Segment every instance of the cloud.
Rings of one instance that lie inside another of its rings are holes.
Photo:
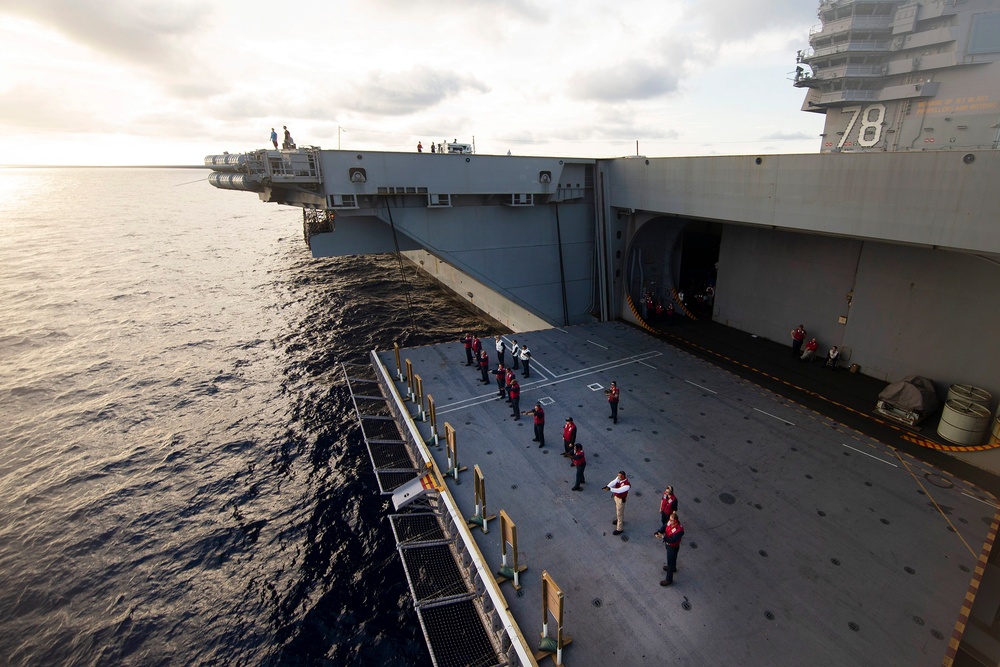
[[[819,22],[816,12],[817,3],[800,0],[728,0],[724,3],[703,1],[691,4],[686,13],[686,18],[694,21],[704,27],[710,37],[724,41],[746,41],[761,33],[778,31],[800,26],[805,27]]]
[[[658,97],[677,90],[681,73],[668,67],[636,60],[631,60],[611,67],[577,73],[569,79],[570,96],[577,99],[600,101],[615,101],[642,100]]]
[[[806,132],[779,132],[781,131],[760,137],[759,141],[788,141],[811,140],[815,139],[815,135],[804,133]]]
[[[425,67],[418,67],[407,71],[377,72],[364,75],[364,85],[357,85],[336,101],[337,106],[353,112],[374,114],[384,116],[399,116],[419,112],[434,106],[445,100],[468,92],[485,94],[491,90],[488,86],[474,77],[446,71],[438,71]],[[322,104],[310,117],[327,119],[330,115],[330,108]]]
[[[463,12],[477,12],[499,23],[501,18],[525,18],[535,21],[547,21],[550,14],[548,3],[525,0],[506,0],[499,2],[488,0],[414,0],[369,0],[368,5],[372,7],[383,7],[394,15],[404,12],[417,15],[429,19],[425,29],[434,30],[435,20],[443,16],[454,16]]]
[[[19,129],[38,130],[49,132],[97,132],[111,129],[110,124],[100,121],[98,116],[86,110],[86,103],[78,98],[72,91],[66,90],[56,94],[39,86],[30,84],[19,84],[6,91],[0,93],[0,125],[8,125]]]
[[[189,57],[183,39],[199,31],[210,11],[210,3],[173,1],[168,3],[131,0],[6,0],[0,10],[4,13],[18,15],[50,28],[85,46],[114,58],[168,72],[179,69],[186,70]]]

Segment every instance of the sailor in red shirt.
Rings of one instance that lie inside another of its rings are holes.
[[[666,578],[660,582],[660,586],[668,586],[672,584],[673,574],[676,570],[677,557],[679,549],[684,533],[684,528],[679,522],[677,513],[673,512],[666,523],[661,530],[653,535],[662,538],[666,548],[667,554],[667,563],[662,569],[667,573]]]
[[[525,415],[533,415],[534,429],[535,438],[532,440],[535,442],[539,442],[539,448],[544,448],[544,428],[545,420],[544,411],[540,403],[536,403],[533,410],[524,412]]]
[[[487,352],[485,350],[481,350],[479,357],[479,364],[482,380],[484,384],[491,384],[488,378],[489,370],[489,360]]]
[[[508,387],[508,391],[507,402],[511,404],[511,398],[509,394],[509,388],[516,376],[516,375],[512,369],[509,365],[506,369],[505,385]]]
[[[462,340],[465,349],[467,361],[467,366],[473,365],[472,344],[473,339],[470,333],[466,333]]]
[[[661,519],[661,526],[667,523],[671,514],[677,511],[678,504],[676,496],[674,494],[672,486],[667,486],[662,496],[660,509]]]
[[[474,336],[472,340],[472,353],[474,361],[478,361],[482,350],[482,345],[481,341],[478,336]]]
[[[508,384],[508,396],[509,396],[512,408],[512,416],[515,421],[519,421],[520,414],[519,410],[520,388],[519,384],[515,376]]]
[[[813,338],[804,345],[804,351],[800,357],[799,361],[809,361],[815,354],[818,348],[818,343],[816,338]]]
[[[609,418],[613,419],[613,423],[617,425],[618,407],[620,396],[620,392],[616,382],[612,381],[610,387],[606,392],[608,396],[608,401],[611,408],[611,414]]]
[[[499,390],[498,397],[505,397],[505,392],[507,377],[507,371],[501,362],[498,366],[497,370],[491,372],[496,376],[497,385]]]
[[[623,532],[624,518],[624,507],[630,487],[630,483],[624,470],[618,472],[617,477],[602,488],[606,491],[611,491],[614,499],[616,510],[616,518],[614,522],[617,526],[612,535],[619,535]]]
[[[796,357],[800,357],[800,351],[806,335],[806,331],[801,323],[800,325],[791,331],[792,345],[792,355]]]
[[[576,440],[577,427],[573,421],[572,417],[568,417],[564,426],[563,432],[564,452],[563,456],[570,457],[573,453]]]
[[[571,467],[576,467],[576,482],[572,489],[574,491],[581,491],[581,484],[585,483],[584,474],[586,466],[586,460],[582,444],[578,443],[574,445],[574,451],[572,455]]]

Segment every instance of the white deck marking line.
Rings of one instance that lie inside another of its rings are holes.
[[[642,361],[636,361],[636,363],[638,363],[654,370],[658,370],[656,367],[646,363]]]
[[[567,378],[571,376],[590,374],[590,371],[608,370],[619,367],[624,363],[631,363],[660,356],[662,356],[663,352],[653,351],[627,357],[613,361],[606,362],[593,366],[571,371],[561,375],[554,375],[555,378]]]
[[[605,368],[608,370],[620,366],[622,361],[629,363],[658,356],[662,356],[662,352],[653,351],[627,357],[621,360],[607,362],[594,366],[576,370],[561,374],[556,373],[539,364],[546,372],[553,379],[569,378],[573,376],[580,376],[592,369],[598,369]],[[548,380],[549,378],[543,375],[543,379]],[[532,360],[533,365],[537,362]]]
[[[963,495],[977,501],[990,506],[995,509],[1000,510],[1000,506],[994,504],[971,495],[965,492],[962,492],[962,496]]]
[[[599,347],[606,350],[610,349],[609,347],[602,345],[590,340],[587,340],[586,342]]]
[[[709,392],[713,394],[717,394],[717,392],[697,384],[692,382],[688,380],[683,380],[687,383]]]
[[[654,351],[628,357],[614,362],[608,362],[594,366],[572,371],[560,377],[567,379],[571,379],[606,370],[609,370],[645,359],[662,356],[661,352]],[[469,398],[456,401],[446,405],[458,405],[469,402],[480,400],[483,396],[474,396]],[[536,382],[522,383],[522,390],[526,387],[538,384]]]
[[[571,377],[564,377],[551,381],[535,382],[522,385],[522,397],[525,392],[531,389],[539,389],[568,381],[579,379],[579,378],[635,363],[639,363],[639,360],[629,359],[607,368],[600,368],[585,373],[577,372],[578,374]],[[494,395],[488,398],[485,398],[481,396],[469,398],[440,406],[445,409],[437,409],[436,414],[441,415],[470,407],[494,400],[499,400],[498,396]],[[661,353],[659,353],[653,356],[657,356]]]
[[[782,422],[786,423],[786,424],[794,426],[794,424],[777,416],[754,407],[754,410],[762,413]]]
[[[852,450],[877,460],[893,467],[898,467],[897,465],[889,461],[884,460],[880,458],[863,451],[850,446],[843,443],[840,444],[845,447]]]

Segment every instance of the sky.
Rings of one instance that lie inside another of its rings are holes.
[[[806,91],[792,87],[796,51],[807,47],[809,28],[818,24],[816,0],[401,0],[259,2],[255,0],[0,0],[0,165],[200,165],[206,155],[267,147],[271,128],[287,125],[298,145],[351,150],[406,151],[444,141],[474,142],[477,153],[579,157],[818,153],[823,117],[800,111]]]

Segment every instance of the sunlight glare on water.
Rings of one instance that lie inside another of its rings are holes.
[[[463,330],[488,332],[489,326],[409,268],[416,312],[434,312],[415,334],[409,318],[394,257],[312,259],[302,238],[300,211],[263,204],[252,194],[216,190],[198,179],[204,171],[172,169],[0,169],[0,512],[0,663],[13,665],[232,664],[425,665],[428,660],[398,559],[338,362],[362,362],[371,348],[455,340]]]

